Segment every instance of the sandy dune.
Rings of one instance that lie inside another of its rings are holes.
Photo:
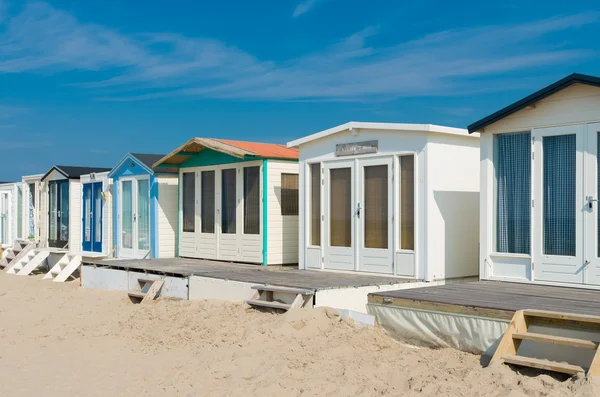
[[[585,379],[568,379],[531,372],[520,374],[503,365],[492,368],[481,368],[479,357],[452,350],[434,350],[408,347],[391,339],[380,329],[359,329],[339,319],[333,312],[322,309],[293,311],[283,315],[255,311],[243,305],[212,301],[185,301],[161,300],[149,305],[132,305],[123,292],[110,292],[82,289],[75,283],[62,284],[42,281],[37,277],[20,277],[0,273],[0,396],[223,396],[238,395],[283,396],[511,396],[600,396],[598,382]]]

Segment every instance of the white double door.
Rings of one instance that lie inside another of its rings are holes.
[[[8,244],[12,243],[10,234],[11,214],[11,192],[5,191],[0,191],[0,244]]]
[[[124,258],[151,258],[150,208],[150,177],[126,178],[121,178],[119,182],[120,193],[119,208],[119,218],[120,248],[119,257]]]
[[[535,280],[579,284],[600,285],[600,248],[599,239],[600,215],[598,199],[600,195],[598,150],[600,143],[600,123],[537,129],[532,130],[533,146],[533,259],[534,265],[533,272]]]
[[[393,270],[393,161],[393,157],[378,157],[374,158],[330,162],[324,164],[324,230],[325,234],[324,255],[324,268],[330,269],[392,274]]]

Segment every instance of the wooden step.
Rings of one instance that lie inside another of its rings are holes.
[[[146,293],[145,292],[137,291],[130,291],[129,293],[128,291],[128,296],[132,298],[142,299],[146,297]]]
[[[598,342],[587,340],[544,334],[527,332],[522,333],[513,333],[513,339],[527,340],[545,343],[570,346],[581,348],[594,349],[594,350],[598,348]]]
[[[533,317],[545,319],[551,319],[567,321],[574,321],[582,323],[600,324],[600,317],[598,316],[584,315],[567,313],[553,312],[549,311],[529,310],[524,310],[522,314],[526,317]]]
[[[282,310],[286,310],[286,311],[290,309],[291,305],[289,304],[273,301],[251,300],[249,300],[245,302],[251,306],[257,306],[262,307],[273,308]]]
[[[138,278],[137,280],[138,282],[147,283],[152,283],[156,281],[163,280],[160,278]]]
[[[264,285],[255,285],[250,288],[255,290],[262,291],[266,291],[286,293],[294,294],[299,295],[313,295],[315,291],[305,289],[285,287],[278,286]]]
[[[563,373],[571,375],[574,375],[585,372],[582,367],[565,363],[551,361],[521,356],[505,356],[501,359],[506,363],[521,366],[531,367],[539,369]]]

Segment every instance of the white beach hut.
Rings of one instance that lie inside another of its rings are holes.
[[[465,130],[433,125],[350,122],[288,143],[288,147],[298,147],[300,162],[300,202],[299,221],[300,269],[312,269],[387,274],[428,281],[477,275],[479,176],[479,139]]]
[[[0,183],[0,244],[4,247],[12,246],[14,240],[22,238],[22,197],[22,185],[19,181],[15,183]]]
[[[593,288],[600,287],[600,212],[598,208],[600,168],[600,78],[586,75],[573,74],[518,101],[469,126],[469,131],[481,133],[481,226],[480,275],[482,279],[565,285]]]

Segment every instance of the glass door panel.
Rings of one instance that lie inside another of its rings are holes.
[[[352,221],[353,217],[352,198],[352,168],[339,168],[330,170],[330,187],[331,191],[329,204],[330,208],[330,245],[334,247],[352,247]]]
[[[56,241],[58,238],[57,228],[58,222],[58,204],[57,183],[49,183],[49,241]]]
[[[324,171],[325,178],[324,191],[326,204],[324,209],[325,229],[324,268],[340,270],[355,270],[355,256],[354,247],[356,214],[360,211],[355,202],[354,167],[354,161],[342,161],[325,164]]]
[[[121,208],[121,244],[123,249],[133,249],[133,181],[122,181]]]
[[[102,183],[94,183],[92,195],[93,199],[93,220],[92,224],[93,236],[92,250],[95,252],[102,252],[103,228],[103,202]]]
[[[0,244],[9,244],[10,242],[8,239],[8,227],[9,201],[9,197],[8,193],[4,192],[0,192]]]
[[[533,261],[536,265],[534,269],[534,278],[538,280],[575,283],[583,283],[583,246],[582,242],[583,228],[583,184],[577,181],[583,181],[583,150],[585,146],[585,137],[582,126],[569,126],[538,129],[533,130],[534,148],[535,195],[534,206],[537,221],[536,246]]]
[[[150,249],[150,224],[149,220],[150,212],[150,206],[149,202],[150,200],[149,179],[141,179],[136,181],[138,185],[137,194],[137,227],[138,239],[137,248],[142,251],[149,251]],[[143,252],[142,255],[147,253]]]
[[[596,124],[590,124],[586,126],[587,144],[588,154],[587,152],[585,173],[586,177],[585,206],[584,212],[585,220],[585,232],[584,234],[586,251],[584,261],[585,270],[584,275],[584,283],[592,285],[600,285],[600,214],[599,201],[597,201],[600,196],[600,123]]]
[[[393,244],[392,199],[393,183],[391,179],[393,158],[379,158],[375,159],[367,159],[358,161],[360,171],[358,191],[358,209],[357,214],[360,240],[358,256],[358,268],[362,271],[391,274],[393,270]]]
[[[91,251],[92,247],[92,218],[93,214],[92,209],[92,189],[90,184],[85,184],[83,187],[83,238],[82,247],[84,251]]]
[[[226,169],[222,171],[222,210],[221,231],[225,234],[236,234],[236,215],[237,210],[236,201],[237,201],[236,194],[236,187],[237,183],[236,178],[236,169]]]
[[[60,195],[59,200],[60,206],[59,217],[60,221],[59,242],[61,248],[67,246],[69,239],[69,181],[59,183],[59,191]]]

